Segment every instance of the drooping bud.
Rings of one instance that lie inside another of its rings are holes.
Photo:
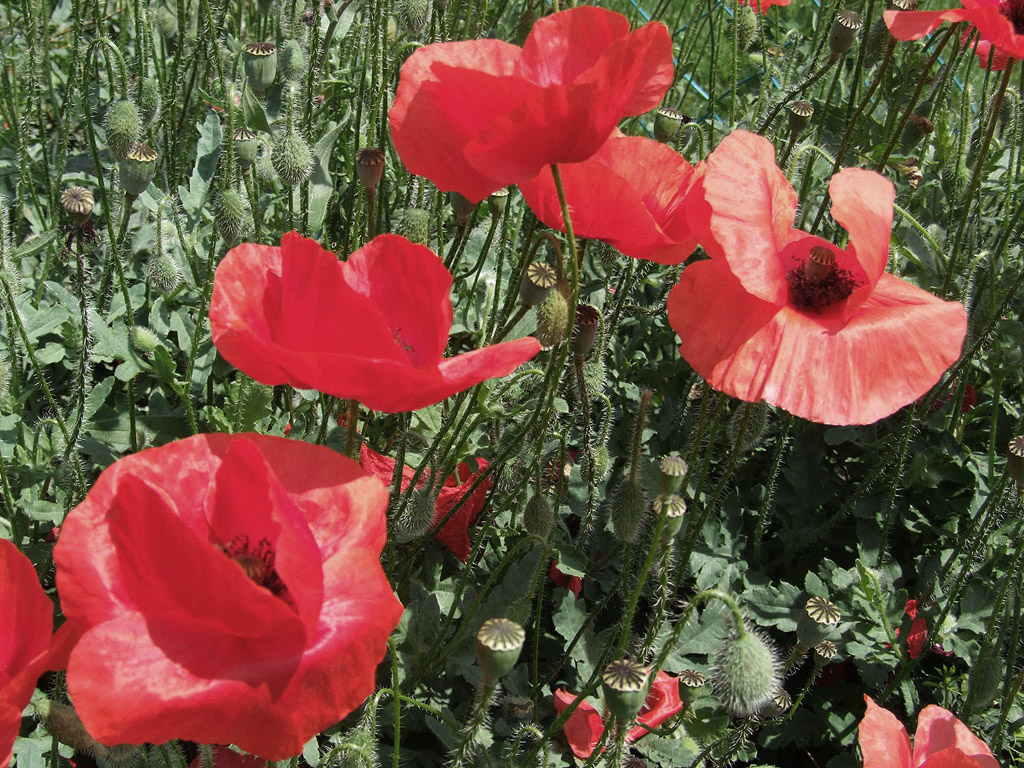
[[[401,0],[396,10],[398,16],[410,36],[415,37],[421,34],[429,21],[430,11],[430,0]]]
[[[620,725],[627,725],[633,721],[643,705],[647,692],[650,670],[638,663],[627,659],[620,659],[610,663],[602,673],[602,690],[606,704]]]
[[[734,13],[732,21],[737,42],[738,49],[741,51],[746,51],[757,37],[758,31],[758,23],[756,15],[752,7],[747,6],[743,6],[738,8]]]
[[[829,41],[832,57],[837,59],[849,50],[856,38],[857,33],[863,25],[863,18],[853,10],[843,10],[838,13],[832,28]]]
[[[477,661],[486,680],[495,681],[513,669],[519,657],[525,638],[525,631],[521,625],[507,618],[495,618],[485,621],[478,632],[476,648]]]
[[[243,57],[245,73],[250,86],[257,96],[263,97],[266,91],[275,81],[277,69],[277,47],[273,43],[265,42],[247,43],[243,48]]]
[[[146,326],[132,326],[129,330],[129,339],[135,351],[148,359],[152,359],[154,353],[156,349],[160,344],[159,338],[153,330]]]
[[[161,96],[158,82],[153,77],[147,77],[140,80],[136,89],[136,98],[142,124],[151,125],[160,113],[161,103]]]
[[[674,142],[683,126],[690,121],[682,112],[671,108],[662,106],[657,109],[654,124],[654,134],[656,139],[664,143]]]
[[[687,462],[677,454],[672,454],[662,458],[659,464],[659,470],[661,489],[663,494],[670,495],[678,493],[679,489],[688,470]]]
[[[129,197],[133,199],[144,192],[155,177],[158,154],[154,149],[145,144],[138,143],[119,164],[119,178],[121,186]]]
[[[805,648],[809,648],[818,644],[829,637],[841,620],[841,614],[837,606],[827,599],[819,596],[814,596],[809,599],[799,617],[797,624],[797,635],[799,644]]]
[[[714,688],[725,706],[734,716],[745,717],[756,713],[772,699],[779,689],[778,662],[774,648],[760,633],[746,628],[742,633],[735,631],[728,636],[715,654]]]
[[[502,187],[491,194],[488,198],[488,206],[489,212],[492,218],[496,218],[500,217],[506,208],[510,193],[508,187]]]
[[[87,188],[75,185],[66,189],[61,193],[61,204],[76,223],[82,223],[89,218],[94,206],[94,199],[92,194]]]
[[[667,496],[658,496],[652,505],[656,514],[665,516],[665,531],[670,538],[676,536],[681,528],[687,508],[687,504],[683,498],[675,494]]]
[[[1007,468],[1009,475],[1017,485],[1018,490],[1024,489],[1024,435],[1019,435],[1010,440],[1008,445]]]
[[[528,501],[524,511],[523,524],[526,531],[531,534],[546,538],[550,534],[555,522],[555,515],[551,505],[544,494],[535,492]]]
[[[234,132],[234,146],[239,166],[243,173],[249,173],[253,164],[256,160],[258,154],[259,142],[259,136],[254,132],[245,128],[240,128]]]
[[[467,225],[469,217],[477,206],[455,190],[448,193],[450,203],[456,216],[456,222],[459,227],[463,227]]]
[[[625,477],[616,488],[611,499],[610,515],[615,538],[622,543],[631,543],[636,539],[648,509],[648,498],[645,490],[638,480]]]
[[[122,100],[113,104],[107,113],[105,124],[106,140],[112,155],[119,161],[125,160],[139,141],[141,123],[139,113],[135,104],[128,100]]]
[[[543,301],[536,306],[537,324],[535,335],[543,348],[552,347],[564,341],[569,327],[569,320],[568,301],[560,289],[550,291]]]
[[[600,314],[597,309],[589,305],[582,304],[577,307],[572,344],[574,353],[579,357],[584,357],[594,345],[599,328]]]
[[[291,39],[283,44],[279,53],[280,63],[280,74],[283,80],[290,82],[299,81],[306,75],[306,59],[305,52],[301,44],[297,40]]]
[[[757,403],[746,403],[735,411],[730,418],[728,433],[733,450],[739,453],[744,453],[755,447],[761,442],[768,425],[768,406],[763,402]]]
[[[538,261],[530,264],[525,271],[520,287],[520,300],[525,307],[530,308],[542,303],[557,283],[557,275],[553,267],[543,262]]]
[[[804,267],[806,279],[810,282],[818,282],[824,279],[831,273],[835,266],[836,260],[835,254],[829,249],[823,246],[814,246],[810,251]]]
[[[381,150],[374,148],[365,148],[357,151],[355,156],[357,176],[369,194],[374,194],[383,176],[385,160],[385,155]]]
[[[306,180],[311,172],[312,160],[312,154],[307,144],[298,133],[293,132],[282,136],[275,142],[271,155],[272,165],[279,178],[286,186],[294,187]]]
[[[679,690],[680,698],[685,705],[691,707],[701,693],[706,682],[706,677],[698,671],[693,669],[688,669],[681,672],[679,676]]]
[[[94,739],[88,732],[73,707],[58,701],[44,700],[38,702],[35,707],[45,729],[60,743],[97,758],[106,754],[108,748]]]
[[[159,32],[162,37],[169,41],[173,41],[177,37],[178,29],[178,21],[177,16],[172,10],[165,6],[161,5],[156,13],[156,25]]]
[[[158,246],[147,262],[147,277],[153,290],[160,295],[173,291],[181,281],[181,272],[171,256],[167,254],[164,248]]]
[[[607,475],[610,468],[610,459],[608,447],[602,443],[592,447],[590,451],[583,454],[580,466],[581,476],[588,485],[595,485],[603,480]]]
[[[804,130],[809,123],[814,111],[813,107],[809,102],[800,100],[787,104],[788,118],[791,137],[795,138]]]
[[[422,208],[407,208],[403,213],[397,227],[397,232],[413,243],[427,245],[429,240],[430,213]]]

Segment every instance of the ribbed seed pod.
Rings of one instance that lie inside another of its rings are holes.
[[[307,144],[299,134],[293,132],[280,137],[273,146],[271,157],[273,167],[279,178],[286,186],[294,187],[306,180],[310,175],[312,164],[312,157],[311,152]]]
[[[77,185],[65,189],[61,196],[61,202],[66,212],[70,214],[76,223],[82,223],[90,217],[94,206],[94,198],[92,194],[87,188]]]
[[[145,191],[155,176],[158,156],[157,152],[147,145],[138,143],[119,164],[119,180],[126,194],[133,198]]]
[[[677,110],[667,107],[662,106],[657,109],[655,117],[654,128],[654,134],[656,139],[664,143],[674,142],[684,124],[690,121],[684,114]]]
[[[849,50],[856,38],[857,34],[863,25],[863,18],[853,10],[844,10],[839,12],[833,25],[829,40],[832,57],[838,58]]]
[[[828,639],[841,620],[841,614],[837,606],[827,599],[819,596],[814,596],[808,600],[798,619],[797,626],[797,634],[799,645],[809,648],[817,645],[824,640]]]
[[[273,43],[265,42],[247,43],[243,48],[243,59],[246,76],[250,86],[257,96],[262,96],[275,81],[277,69],[277,47]]]
[[[106,141],[112,155],[119,161],[126,159],[139,140],[141,125],[139,112],[135,104],[128,100],[121,100],[113,104],[108,111],[105,123]]]
[[[507,618],[493,618],[485,621],[478,632],[476,649],[477,661],[486,680],[496,680],[512,670],[519,657],[525,638],[525,632],[522,626]]]
[[[647,692],[650,670],[639,663],[626,659],[619,659],[610,663],[602,673],[602,690],[606,704],[620,725],[626,725],[633,721],[643,705]]]
[[[239,166],[244,173],[248,173],[258,156],[259,142],[258,134],[246,128],[242,128],[235,131],[234,138],[234,147]]]

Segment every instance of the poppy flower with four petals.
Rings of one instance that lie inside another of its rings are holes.
[[[582,162],[598,151],[623,117],[641,115],[657,106],[673,81],[672,44],[666,27],[656,21],[632,32],[625,16],[595,7],[577,7],[542,18],[534,24],[523,48],[495,39],[430,44],[415,51],[402,66],[397,95],[389,114],[392,142],[409,171],[429,179],[441,190],[458,192],[476,203],[503,186],[527,182],[548,165]]]
[[[636,719],[636,725],[629,729],[626,738],[627,743],[632,743],[683,710],[683,704],[680,698],[678,678],[659,670]],[[602,716],[592,704],[584,699],[563,726],[563,731],[574,755],[582,760],[591,756],[604,731]],[[579,697],[561,688],[555,691],[554,702],[555,711],[560,713]]]
[[[561,165],[559,169],[576,236],[602,240],[626,255],[665,264],[679,264],[691,255],[697,244],[697,235],[701,228],[702,198],[699,182],[701,173],[670,147],[647,138],[626,136],[617,129],[596,154],[584,162]],[[550,169],[546,168],[535,179],[519,186],[524,198],[536,215],[548,226],[564,232],[564,224],[559,200]]]
[[[309,738],[341,720],[374,690],[376,667],[385,654],[387,638],[403,612],[378,562],[385,539],[386,489],[354,462],[321,446],[266,435],[199,435],[122,458],[102,473],[83,502],[69,513],[54,554],[63,609],[79,638],[68,660],[68,691],[85,727],[100,743],[162,743],[174,738],[233,745],[276,761],[297,755]]]
[[[917,40],[932,32],[944,22],[958,23],[965,20],[977,29],[979,38],[975,48],[980,66],[987,67],[991,53],[992,59],[992,69],[998,71],[1004,70],[1012,59],[1024,59],[1024,0],[962,0],[961,7],[947,10],[927,11],[905,11],[889,10],[884,13],[884,19],[892,35],[899,40]]]
[[[1000,768],[987,745],[948,710],[934,705],[927,706],[920,712],[913,745],[902,723],[888,710],[877,705],[869,696],[864,695],[867,710],[859,726],[859,740],[865,768]]]
[[[380,235],[342,262],[315,242],[292,232],[283,236],[281,248],[247,243],[230,250],[216,271],[209,315],[214,344],[228,361],[253,378],[267,385],[288,384],[358,401],[370,409],[389,412],[411,411],[431,405],[489,378],[506,375],[541,350],[537,340],[529,337],[496,344],[450,358],[443,358],[453,317],[450,295],[452,277],[439,258],[428,249],[396,235]]]
[[[689,364],[716,389],[747,402],[764,401],[805,419],[825,424],[869,424],[886,417],[929,390],[958,357],[966,331],[966,312],[960,303],[947,302],[884,272],[888,259],[894,197],[893,184],[877,173],[847,168],[831,178],[832,217],[848,231],[850,242],[846,249],[793,228],[798,196],[774,161],[774,148],[767,139],[739,130],[724,139],[707,160],[703,183],[710,210],[709,231],[701,242],[713,258],[687,266],[668,300],[669,322],[682,340],[680,351]]]

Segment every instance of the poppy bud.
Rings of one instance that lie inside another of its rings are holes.
[[[136,91],[136,98],[142,124],[148,125],[152,123],[159,114],[161,105],[161,97],[158,83],[154,78],[146,77],[139,81]]]
[[[657,109],[655,117],[654,128],[654,134],[656,139],[664,143],[674,142],[680,131],[683,125],[691,121],[685,115],[677,110],[662,106]]]
[[[606,704],[621,726],[631,723],[639,712],[646,697],[650,670],[636,662],[625,659],[620,659],[610,663],[602,674],[602,691]]]
[[[163,247],[158,247],[150,257],[147,263],[147,278],[152,288],[159,294],[165,294],[174,290],[181,281],[181,273],[172,257],[168,255]]]
[[[1024,435],[1019,435],[1010,440],[1008,447],[1007,472],[1017,485],[1018,489],[1024,488]]]
[[[424,490],[414,492],[414,493],[401,520],[401,530],[407,537],[417,538],[426,534],[430,529],[433,523],[437,496]]]
[[[545,299],[557,282],[557,276],[555,270],[546,263],[537,261],[530,264],[524,274],[520,287],[520,299],[524,307],[531,308],[541,303]]]
[[[979,658],[970,671],[969,685],[974,705],[985,709],[997,698],[999,689],[1005,678],[1004,664],[997,647],[989,647],[984,656]]]
[[[815,646],[815,650],[816,654],[826,661],[834,658],[837,654],[837,647],[831,640],[824,640]]]
[[[449,199],[456,217],[456,222],[459,227],[463,227],[467,225],[469,217],[477,206],[455,190],[448,193]]]
[[[478,632],[476,648],[477,661],[485,680],[495,681],[513,669],[519,657],[525,638],[525,631],[521,625],[506,618],[495,618],[485,621]]]
[[[663,457],[659,464],[660,481],[662,493],[666,495],[676,494],[679,490],[684,477],[688,470],[687,462],[676,453]]]
[[[234,146],[239,165],[244,174],[249,172],[258,155],[259,141],[258,135],[254,132],[246,128],[242,128],[235,131],[234,136]]]
[[[491,194],[488,198],[488,208],[492,218],[496,218],[500,217],[506,208],[510,193],[507,187],[503,187]]]
[[[962,155],[958,157],[954,155],[943,166],[940,172],[940,181],[942,189],[949,203],[957,203],[969,181],[970,173]]]
[[[599,444],[592,447],[591,451],[583,453],[580,467],[581,475],[588,485],[594,485],[603,480],[607,476],[610,466],[610,458],[607,446]]]
[[[681,529],[687,507],[685,500],[677,495],[658,496],[653,503],[655,513],[659,515],[665,514],[665,530],[669,537],[675,537]]]
[[[523,523],[526,532],[546,539],[555,524],[555,514],[549,502],[543,494],[535,492],[528,501],[524,513]]]
[[[107,114],[105,124],[106,138],[107,144],[113,156],[120,161],[126,158],[138,142],[141,126],[138,109],[132,101],[122,100],[113,104]]]
[[[535,336],[543,347],[552,347],[560,343],[565,339],[569,327],[568,308],[568,302],[560,290],[551,290],[544,299],[536,306],[537,318],[537,325]]]
[[[281,48],[280,55],[280,74],[283,80],[290,82],[301,80],[306,73],[306,58],[302,45],[296,40],[292,39],[285,42]]]
[[[263,97],[267,89],[273,84],[276,77],[277,65],[277,47],[273,43],[265,42],[247,43],[243,48],[243,56],[245,73],[250,86],[257,96]]]
[[[133,348],[137,352],[148,359],[152,359],[155,350],[160,344],[159,338],[153,330],[145,326],[132,326],[129,330],[129,339]]]
[[[156,163],[158,155],[154,149],[142,143],[138,143],[119,164],[119,178],[121,186],[132,200],[146,190],[156,174]]]
[[[393,45],[398,40],[398,27],[396,17],[389,15],[386,22],[386,40],[389,45]]]
[[[863,18],[853,10],[845,10],[838,13],[832,28],[829,41],[832,57],[837,59],[848,51],[856,38],[857,33],[863,25]]]
[[[778,662],[774,648],[760,633],[746,628],[742,633],[735,631],[726,638],[715,654],[714,688],[716,693],[730,712],[736,717],[744,717],[757,713],[779,690]]]
[[[94,199],[92,194],[87,188],[75,185],[66,189],[61,193],[61,203],[64,208],[72,217],[76,223],[82,223],[88,219],[94,207]]]
[[[763,437],[768,425],[768,407],[763,401],[758,403],[746,403],[735,411],[730,418],[729,427],[729,437],[733,450],[739,453],[745,453],[758,445]]]
[[[841,614],[837,606],[826,598],[815,596],[809,599],[799,617],[797,624],[797,635],[799,644],[806,648],[815,646],[829,637],[841,619]]]
[[[648,498],[645,490],[638,481],[627,477],[617,486],[612,496],[610,513],[615,538],[622,543],[630,543],[636,539],[648,508]]]
[[[706,682],[705,676],[697,670],[691,669],[687,669],[680,673],[679,678],[679,690],[680,698],[685,705],[691,707],[699,696]]]
[[[748,6],[742,6],[733,14],[732,23],[736,37],[738,49],[742,51],[746,51],[757,37],[758,29],[758,23],[754,10]]]
[[[311,172],[312,156],[309,147],[299,134],[293,132],[280,137],[273,146],[271,157],[273,167],[279,178],[286,186],[294,187],[306,180]]]
[[[428,211],[420,208],[407,208],[403,213],[398,225],[397,232],[413,243],[427,245],[429,240],[429,232],[430,216]]]
[[[357,176],[369,194],[374,194],[381,179],[384,171],[385,155],[381,150],[373,148],[365,148],[357,151],[355,156]]]
[[[934,123],[923,113],[930,109],[930,105],[923,104],[918,107],[919,112],[915,112],[909,116],[901,136],[900,147],[902,152],[909,152],[927,135],[935,131]]]
[[[809,102],[800,100],[787,105],[787,110],[789,114],[789,125],[791,137],[795,138],[804,130],[809,123],[814,111],[813,107]]]
[[[94,739],[88,732],[73,707],[58,701],[52,701],[44,699],[38,702],[35,707],[45,729],[60,743],[70,747],[77,751],[83,752],[94,757],[100,757],[107,753],[108,748]]]
[[[792,698],[784,689],[780,688],[770,701],[763,706],[758,714],[763,717],[778,717],[788,710],[792,705]]]
[[[165,6],[160,6],[156,14],[156,25],[159,32],[162,37],[169,41],[173,40],[177,37],[178,27],[178,21],[176,13]]]
[[[421,34],[429,21],[430,9],[430,0],[401,0],[396,12],[410,36],[415,37]]]
[[[247,235],[252,227],[252,218],[245,200],[235,189],[229,188],[222,191],[219,196],[215,212],[215,223],[218,233],[226,243],[231,244]]]
[[[596,340],[600,322],[600,314],[597,309],[589,305],[582,304],[577,307],[572,344],[574,353],[579,357],[584,357],[594,345]]]

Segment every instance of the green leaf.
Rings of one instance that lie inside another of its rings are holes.
[[[222,150],[222,128],[218,117],[211,112],[200,127],[200,137],[198,141],[196,161],[187,188],[181,184],[178,188],[179,197],[186,213],[194,219],[198,219]]]
[[[242,95],[241,104],[244,120],[248,128],[254,131],[262,132],[268,134],[271,132],[269,124],[261,102],[253,93],[251,89],[246,85]]]
[[[176,364],[168,351],[163,346],[159,346],[154,349],[153,356],[153,367],[160,379],[165,383],[169,385],[177,392],[178,388],[175,374],[176,370]]]
[[[351,114],[351,108],[340,123],[332,127],[322,136],[313,149],[314,164],[310,181],[309,217],[307,234],[313,236],[322,229],[329,201],[334,189],[329,167],[333,145],[342,128]]]
[[[11,255],[12,260],[16,263],[22,259],[39,253],[50,246],[53,242],[59,238],[61,234],[60,229],[52,230],[26,241],[13,251]]]

